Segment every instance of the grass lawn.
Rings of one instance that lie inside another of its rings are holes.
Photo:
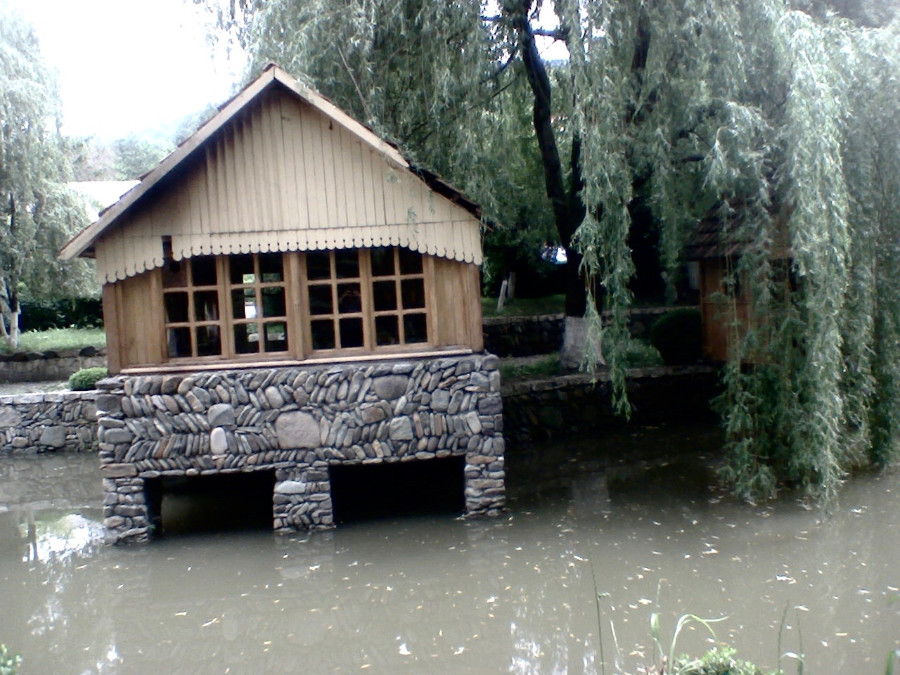
[[[537,298],[517,298],[507,302],[502,312],[497,313],[497,298],[483,297],[482,303],[483,317],[488,318],[502,316],[530,316],[550,314],[559,314],[564,312],[565,296],[561,294]]]
[[[548,354],[548,355],[522,359],[501,360],[499,366],[501,377],[504,382],[549,378],[563,373],[558,354]]]
[[[72,349],[78,349],[89,346],[100,348],[106,346],[106,337],[103,328],[83,329],[71,328],[69,329],[53,329],[45,331],[33,331],[22,333],[19,338],[19,346],[16,351],[36,352],[53,351],[60,351]],[[0,351],[7,353],[13,351],[4,342],[0,341]]]

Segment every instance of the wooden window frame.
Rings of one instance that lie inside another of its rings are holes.
[[[432,289],[433,272],[429,257],[414,251],[410,251],[421,258],[421,272],[402,274],[400,267],[400,247],[376,247],[391,250],[394,262],[394,275],[374,276],[372,266],[372,248],[347,249],[307,252],[301,255],[301,269],[300,286],[304,310],[303,331],[304,357],[325,358],[358,354],[362,355],[404,353],[434,349],[434,322],[432,316],[434,302]],[[339,323],[341,318],[363,318],[363,342],[360,347],[340,347],[340,330]],[[374,305],[374,285],[375,281],[395,281],[398,309],[376,311]],[[342,284],[350,284],[359,281],[361,297],[361,311],[343,313],[339,312],[337,287]],[[399,340],[397,344],[379,345],[376,339],[376,317],[397,315],[399,324]],[[332,311],[326,314],[310,315],[309,286],[322,286],[331,285]],[[312,321],[328,319],[333,320],[335,343],[335,348],[313,348]],[[423,307],[402,308],[401,290],[402,281],[422,280]],[[403,319],[409,315],[423,315],[425,322],[425,341],[405,342]],[[342,251],[351,250],[357,252],[359,277],[338,277],[336,255]],[[309,279],[307,262],[309,254],[328,255],[330,267],[329,279]]]
[[[166,264],[180,264],[185,266],[184,273],[185,283],[177,285],[166,285],[165,277],[161,275],[163,300],[162,312],[163,322],[163,337],[164,353],[168,362],[204,362],[221,360],[226,350],[227,335],[224,331],[224,308],[222,304],[221,283],[221,261],[214,257],[216,276],[216,284],[195,284],[193,269],[194,258],[186,258],[180,261],[167,260]],[[216,327],[219,332],[219,354],[198,355],[197,328]],[[190,334],[191,354],[186,356],[172,356],[169,352],[169,330],[186,329]],[[196,305],[197,293],[215,293],[218,306],[218,316],[214,319],[201,320],[196,318]],[[187,297],[187,305],[185,309],[187,319],[183,321],[169,321],[166,306],[166,296],[184,293]]]
[[[401,247],[387,246],[394,258],[394,274],[374,276],[372,268],[372,248],[363,248],[300,252],[280,252],[282,266],[282,282],[264,282],[259,273],[260,257],[267,252],[212,256],[215,262],[216,285],[194,286],[190,266],[193,258],[184,258],[180,263],[188,265],[187,286],[161,286],[163,328],[162,333],[164,363],[178,366],[190,364],[268,362],[372,356],[422,352],[434,349],[435,341],[434,301],[434,266],[430,256],[410,251],[421,258],[421,271],[404,274],[400,267]],[[261,288],[270,287],[284,287],[285,315],[280,317],[235,318],[232,303],[232,292],[244,288],[255,288],[257,300],[261,303]],[[213,290],[218,294],[218,318],[214,321],[195,321],[193,292]],[[218,355],[198,356],[194,329],[202,325],[215,325],[219,329],[221,350]],[[287,351],[265,351],[262,332],[266,321],[284,321],[286,329]],[[187,328],[192,331],[192,356],[169,356],[167,341],[169,328]],[[241,255],[253,255],[256,282],[247,284],[231,284],[231,259]],[[342,318],[361,318],[363,339],[360,347],[339,347],[339,323]],[[259,352],[237,352],[234,332],[237,325],[255,323],[259,326]],[[164,295],[175,292],[188,292],[188,322],[168,322]],[[343,283],[359,283],[360,311],[341,314],[338,310],[337,286]],[[312,321],[327,319],[334,321],[335,348],[313,349]],[[309,287],[330,285],[332,289],[332,314],[311,315]],[[396,289],[397,309],[375,311],[374,282],[393,281]],[[376,319],[383,316],[398,316],[399,335],[398,344],[377,344]],[[337,278],[335,255],[344,251],[353,251],[357,253],[358,277]],[[331,271],[329,279],[309,280],[307,263],[308,255],[327,254]],[[405,342],[404,316],[419,315],[424,317],[425,341]],[[403,281],[421,280],[421,307],[404,308],[402,300]]]
[[[293,338],[289,317],[292,305],[289,300],[287,266],[287,255],[275,252],[281,259],[281,281],[264,281],[261,269],[261,258],[273,253],[234,254],[227,256],[221,256],[223,272],[227,272],[222,281],[225,287],[226,313],[226,322],[228,326],[228,354],[222,356],[236,360],[255,358],[282,358],[291,354]],[[243,317],[239,318],[234,315],[233,294],[237,291],[254,290],[255,304],[260,314],[252,318]],[[235,329],[238,325],[257,325],[257,351],[238,351]],[[254,280],[249,282],[234,283],[231,278],[233,260],[241,256],[248,256],[252,259]],[[279,350],[266,350],[265,329],[267,324],[284,323],[286,348]],[[265,316],[264,296],[265,289],[283,289],[284,314]]]

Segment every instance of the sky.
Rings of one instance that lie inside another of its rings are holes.
[[[227,59],[209,45],[201,13],[190,1],[180,0],[9,0],[8,5],[20,11],[35,28],[45,61],[58,72],[63,106],[63,134],[74,136],[92,136],[109,140],[135,134],[166,135],[172,133],[186,116],[228,99],[240,77],[242,64],[239,59]]]
[[[7,0],[7,6],[20,11],[36,30],[44,60],[58,72],[63,106],[63,133],[70,136],[93,136],[102,140],[113,140],[135,134],[171,140],[181,121],[187,116],[224,101],[234,94],[241,77],[244,62],[240,55],[228,59],[222,48],[214,49],[209,42],[202,12],[191,0]],[[541,39],[544,58],[565,58],[565,51],[561,44]],[[556,18],[545,5],[540,24],[548,28],[556,26]]]

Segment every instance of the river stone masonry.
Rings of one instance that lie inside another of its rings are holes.
[[[329,467],[336,464],[370,464],[424,460],[457,456],[465,456],[465,515],[496,515],[502,508],[505,500],[503,417],[497,356],[485,354],[463,356],[378,362],[114,377],[97,383],[102,392],[97,397],[99,450],[104,489],[104,521],[111,543],[149,541],[153,520],[146,492],[147,481],[167,476],[199,476],[274,469],[273,526],[278,533],[334,527]]]
[[[0,456],[64,451],[81,452],[93,452],[96,448],[95,429],[95,403],[97,391],[82,392],[58,392],[0,396]]]

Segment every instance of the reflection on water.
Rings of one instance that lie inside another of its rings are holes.
[[[728,618],[714,626],[717,636],[736,646],[741,656],[775,668],[780,633],[781,651],[807,651],[806,673],[879,673],[890,649],[900,646],[900,548],[896,515],[900,510],[900,474],[868,477],[849,483],[833,516],[788,502],[766,507],[737,506],[708,486],[709,471],[675,450],[706,454],[715,435],[689,430],[660,430],[560,448],[545,446],[509,458],[511,507],[505,518],[471,522],[438,517],[371,522],[307,536],[277,537],[266,531],[172,537],[141,547],[104,547],[99,526],[101,497],[93,457],[67,467],[67,480],[92,486],[59,509],[61,497],[19,494],[16,502],[1,497],[9,491],[8,474],[0,473],[0,537],[0,640],[25,656],[20,673],[247,673],[252,672],[495,673],[634,672],[654,659],[649,626],[651,612],[661,612],[664,637],[671,634],[681,613]],[[681,649],[699,652],[713,639],[697,625],[678,638]],[[639,454],[650,459],[636,469],[618,459]],[[46,458],[27,458],[32,464],[19,472],[35,470]]]

